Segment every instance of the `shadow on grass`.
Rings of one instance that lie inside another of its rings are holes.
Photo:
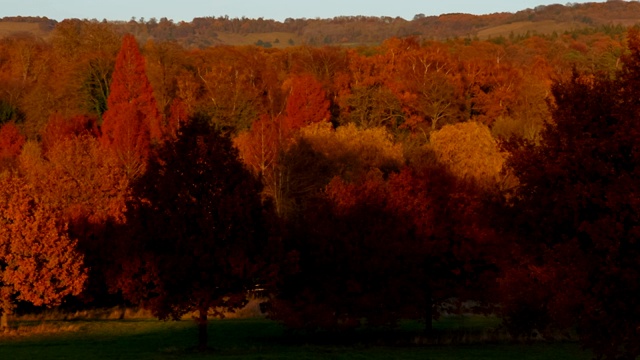
[[[413,340],[422,333],[420,324],[408,323],[393,331],[381,329],[365,329],[338,334],[322,333],[311,334],[286,332],[278,323],[263,319],[241,319],[212,321],[209,327],[209,351],[199,352],[194,347],[197,340],[197,330],[194,321],[165,322],[154,320],[133,319],[129,320],[58,321],[62,326],[71,323],[79,328],[75,331],[66,333],[38,334],[26,337],[10,338],[0,337],[0,359],[157,359],[206,359],[210,358],[249,359],[364,359],[388,358],[411,359],[505,359],[519,358],[523,360],[536,359],[588,359],[590,354],[580,351],[577,344],[565,343],[522,345],[518,344],[477,344],[448,346],[419,344]],[[455,324],[441,324],[443,332],[457,330]]]

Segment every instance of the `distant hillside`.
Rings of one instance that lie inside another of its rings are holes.
[[[561,33],[578,29],[585,27],[583,23],[575,22],[560,22],[552,20],[545,20],[541,21],[522,21],[494,26],[479,30],[476,34],[477,37],[481,39],[486,39],[531,34],[551,34],[554,32]]]
[[[613,25],[631,26],[640,23],[640,1],[610,1],[603,3],[594,3],[540,6],[512,13],[497,13],[479,16],[467,14],[445,14],[438,16],[425,16],[419,13],[411,20],[387,17],[346,16],[329,19],[287,19],[282,22],[262,18],[256,19],[220,17],[208,17],[196,18],[189,22],[176,23],[165,18],[123,22],[109,22],[121,33],[133,33],[141,42],[152,38],[159,41],[173,40],[188,48],[195,48],[221,44],[234,45],[246,45],[253,44],[268,47],[280,47],[303,44],[314,45],[346,45],[377,44],[391,37],[414,36],[425,39],[440,40],[457,37],[497,38],[530,34],[549,34],[588,28],[596,28]],[[20,32],[26,32],[43,38],[55,27],[56,21],[45,18],[14,17],[0,19],[0,37]]]
[[[6,17],[1,19],[0,20],[0,37],[10,36],[11,35],[25,33],[44,38],[54,29],[57,23],[55,20],[51,20],[47,18],[35,17]]]
[[[10,22],[0,22],[0,37],[8,36],[13,34],[20,33],[29,33],[34,34],[38,36],[42,36],[45,35],[39,28],[38,24],[32,23]]]

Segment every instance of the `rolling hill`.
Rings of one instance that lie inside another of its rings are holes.
[[[175,41],[188,48],[199,48],[215,45],[256,45],[268,47],[283,47],[302,44],[315,45],[348,45],[377,44],[391,37],[415,36],[424,39],[440,40],[463,37],[484,39],[535,34],[548,34],[608,26],[630,26],[640,23],[640,2],[632,1],[611,0],[604,3],[591,3],[541,6],[512,13],[497,13],[485,15],[455,14],[444,14],[437,16],[426,16],[419,14],[410,20],[387,17],[346,16],[329,19],[287,19],[283,22],[261,18],[257,19],[218,17],[195,18],[190,22],[175,23],[165,18],[123,22],[118,20],[109,23],[121,33],[132,33],[141,41],[152,39],[160,41],[169,40]],[[25,32],[44,39],[55,27],[56,21],[41,17],[14,17],[0,19],[0,37]]]

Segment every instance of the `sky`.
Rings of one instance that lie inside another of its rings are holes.
[[[453,13],[488,14],[498,12],[514,12],[538,6],[559,3],[558,1],[532,0],[421,0],[322,0],[316,1],[294,0],[112,0],[0,0],[0,17],[11,16],[45,16],[52,19],[61,20],[67,18],[121,20],[129,20],[133,17],[148,20],[154,17],[158,20],[165,17],[174,21],[190,21],[195,17],[220,16],[274,19],[280,21],[289,18],[329,18],[344,15],[389,16],[394,17],[399,16],[410,21],[416,14],[435,15]],[[605,0],[595,1],[591,2],[604,2]]]

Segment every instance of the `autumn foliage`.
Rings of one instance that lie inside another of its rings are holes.
[[[433,336],[432,322],[449,313],[466,312],[498,314],[514,338],[528,339],[534,332],[545,338],[573,328],[584,344],[605,358],[634,358],[640,354],[638,331],[638,197],[640,49],[639,30],[617,27],[544,36],[516,36],[485,41],[461,37],[443,42],[408,36],[361,47],[292,46],[274,49],[221,46],[196,49],[116,32],[110,24],[70,20],[58,24],[49,41],[20,35],[0,39],[0,309],[7,316],[21,300],[40,305],[59,305],[76,294],[90,306],[128,303],[146,307],[161,319],[177,319],[193,311],[200,328],[199,348],[207,347],[206,320],[245,305],[248,296],[260,294],[268,316],[294,329],[341,331],[362,326],[395,326],[405,319],[419,319]],[[442,21],[461,21],[469,17],[452,14]]]
[[[145,72],[145,62],[139,51],[138,44],[133,36],[128,35],[123,38],[121,50],[118,54],[112,80],[107,105],[107,110],[104,114],[102,128],[102,142],[106,148],[114,152],[120,160],[127,174],[132,178],[140,176],[144,171],[151,149],[151,144],[159,141],[162,137],[162,130],[160,124],[160,117],[151,86]]]
[[[439,131],[431,133],[430,145],[438,161],[447,167],[457,177],[475,182],[486,188],[506,187],[513,186],[513,182],[504,168],[506,154],[500,151],[497,141],[492,136],[488,127],[476,122],[464,122],[445,126]]]
[[[329,101],[326,97],[326,94],[320,83],[312,75],[298,75],[284,82],[283,86],[289,93],[286,105],[286,113],[285,126],[288,131],[295,131],[307,125],[319,122],[330,120],[329,105]]]
[[[13,122],[9,122],[0,127],[0,168],[11,165],[20,153],[25,142],[25,138]]]
[[[59,305],[66,295],[78,295],[83,289],[87,277],[83,262],[83,256],[76,250],[76,242],[69,238],[66,224],[56,217],[55,210],[32,195],[34,191],[24,180],[17,175],[6,172],[0,176],[0,308],[3,321],[0,327],[7,327],[6,316],[12,312],[15,299],[28,301],[38,306],[43,305],[52,306]]]
[[[129,228],[125,229],[120,242],[122,252],[120,258],[124,270],[118,287],[127,297],[148,307],[161,319],[178,319],[188,312],[197,311],[200,332],[199,347],[207,348],[206,324],[208,316],[234,310],[246,304],[247,292],[253,289],[264,275],[267,234],[260,194],[261,184],[240,162],[230,140],[207,126],[194,121],[180,129],[176,140],[167,143],[158,150],[157,159],[150,163],[148,171],[134,186],[135,196],[128,205]]]
[[[515,241],[521,264],[511,264],[515,271],[505,273],[503,285],[514,289],[504,289],[509,295],[506,308],[516,324],[519,317],[539,328],[576,326],[583,341],[598,353],[610,358],[636,358],[640,353],[637,325],[639,317],[636,294],[638,290],[638,271],[636,265],[640,256],[638,245],[638,221],[637,176],[639,167],[637,141],[640,134],[637,119],[638,105],[635,94],[640,91],[637,68],[640,42],[638,29],[633,29],[628,33],[630,53],[624,59],[625,67],[616,79],[600,76],[575,74],[569,82],[554,86],[555,105],[553,111],[555,123],[545,128],[539,148],[529,145],[515,150],[509,161],[520,181],[513,209],[517,211],[513,220]],[[526,301],[531,294],[539,300],[535,305]],[[521,285],[514,284],[527,278]]]
[[[41,140],[42,146],[45,152],[54,147],[58,142],[62,142],[77,136],[85,135],[94,136],[94,137],[98,135],[98,131],[95,120],[89,116],[79,115],[68,118],[58,114],[56,114],[51,116],[51,117],[44,128],[41,135]]]
[[[294,250],[298,260],[298,268],[290,274],[285,274],[275,299],[270,302],[269,315],[291,328],[310,330],[324,329],[343,330],[363,325],[364,318],[369,326],[395,325],[399,318],[415,317],[413,299],[423,291],[414,273],[419,256],[415,250],[420,240],[412,236],[412,229],[407,220],[386,206],[386,185],[379,175],[372,173],[361,183],[356,185],[346,184],[338,179],[331,182],[327,190],[330,196],[316,200],[313,207],[308,210],[295,228],[287,246],[290,251]]]

